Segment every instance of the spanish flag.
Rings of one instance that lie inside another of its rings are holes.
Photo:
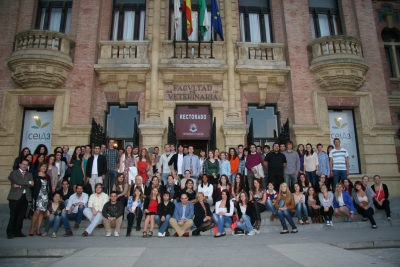
[[[187,31],[188,37],[192,34],[193,30],[192,19],[192,13],[191,0],[184,0],[184,10],[186,15],[187,25]]]

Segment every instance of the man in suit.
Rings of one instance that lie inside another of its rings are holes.
[[[29,201],[32,201],[31,189],[29,188],[34,185],[32,173],[26,172],[29,164],[28,160],[24,159],[20,163],[18,169],[11,172],[9,178],[11,185],[9,194],[7,199],[9,200],[10,216],[8,225],[7,230],[7,238],[12,239],[15,237],[26,237],[26,235],[22,233],[23,222],[27,209]]]
[[[95,185],[98,183],[102,183],[103,185],[103,181],[107,172],[107,163],[106,158],[104,155],[100,155],[100,146],[96,145],[95,146],[93,150],[93,154],[88,160],[86,168],[86,174],[85,172],[86,178],[90,180],[90,182],[92,188],[92,192],[95,192]]]
[[[181,202],[178,202],[175,206],[174,213],[174,217],[169,220],[171,227],[175,229],[176,233],[175,232],[174,237],[179,237],[183,236],[185,237],[189,237],[189,233],[184,231],[190,228],[193,224],[194,210],[194,206],[192,203],[188,202],[188,196],[184,193],[180,196]]]

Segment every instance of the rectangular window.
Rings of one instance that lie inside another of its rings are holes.
[[[313,39],[322,37],[327,36],[337,35],[341,34],[338,5],[336,0],[321,0],[317,1],[313,0],[309,0],[310,19],[310,23],[312,31],[312,35]]]
[[[181,7],[180,12],[181,20],[180,18],[178,26],[175,30],[174,2],[174,0],[170,0],[170,29],[169,36],[170,40],[174,40],[174,34],[176,34],[176,41],[186,40],[187,33],[186,22],[186,17],[182,11],[183,3],[181,3]],[[198,6],[196,1],[192,1],[192,15],[191,13],[192,21],[192,26],[193,30],[192,34],[188,38],[189,41],[198,41],[200,36],[200,40],[205,41],[211,41],[211,30],[213,29],[208,30],[205,36],[203,36],[199,33],[199,29],[198,27],[199,23],[198,10]],[[211,24],[211,0],[206,0],[207,11],[207,15]],[[214,41],[216,37],[214,34],[213,39]]]
[[[38,13],[36,25],[36,29],[45,30],[49,30],[58,32],[62,32],[69,35],[71,17],[72,9],[72,0],[69,1],[39,1],[38,8]]]
[[[144,40],[145,25],[146,7],[146,0],[114,0],[114,9],[112,23],[113,21],[111,39],[116,41],[117,40],[122,40],[126,41],[135,40]]]
[[[270,15],[269,1],[265,0],[263,1],[239,0],[239,16],[240,36],[242,42],[268,43],[272,42],[271,32]]]
[[[253,118],[253,134],[255,139],[263,139],[261,138],[276,139],[279,133],[278,122],[278,116],[276,115],[275,108],[271,106],[263,107],[265,108],[260,108],[253,106],[248,106],[248,113],[246,119],[248,125]]]
[[[391,60],[390,51],[390,47],[385,47],[385,52],[387,64],[388,67],[389,77],[394,77],[392,67]]]

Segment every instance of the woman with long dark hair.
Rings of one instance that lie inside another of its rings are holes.
[[[15,159],[13,166],[13,170],[17,170],[19,167],[19,163],[20,165],[21,160],[25,159],[25,157],[29,154],[31,154],[31,152],[29,148],[28,147],[24,147],[26,148],[23,148],[20,152],[18,157],[16,158]]]
[[[82,165],[82,161],[81,148],[80,146],[76,146],[73,153],[71,157],[69,157],[68,164],[68,165],[71,169],[70,182],[70,186],[74,189],[72,190],[76,191],[76,185],[82,185],[83,183],[83,177],[84,177],[83,173],[84,173]]]
[[[260,179],[256,178],[253,181],[253,185],[251,190],[250,193],[250,201],[254,203],[256,220],[255,229],[259,230],[261,222],[261,213],[265,211],[266,211],[266,204],[265,206],[266,200],[266,192],[262,184]]]
[[[355,205],[355,207],[358,213],[364,217],[362,218],[367,218],[371,221],[372,229],[377,229],[377,226],[373,216],[375,211],[375,209],[371,195],[362,182],[358,181],[357,180],[354,184],[354,188],[353,195],[352,195]],[[363,219],[364,221],[367,219]]]
[[[52,192],[53,193],[57,192],[55,191],[61,188],[61,182],[59,178],[58,177],[58,169],[55,165],[55,156],[54,154],[50,154],[47,158],[46,162],[47,164],[47,169],[46,173],[49,178],[49,179],[51,182],[52,188],[51,186]]]
[[[33,163],[35,163],[39,154],[41,154],[45,155],[45,159],[48,154],[48,150],[47,146],[43,144],[39,144],[34,151],[33,156]]]
[[[232,189],[232,198],[234,198],[236,203],[239,201],[239,193],[243,191],[246,192],[247,192],[247,190],[246,183],[245,183],[243,175],[241,173],[237,173],[233,184],[231,185]]]
[[[253,202],[249,201],[248,197],[246,192],[242,192],[240,193],[239,194],[239,200],[237,209],[239,221],[237,223],[237,227],[247,232],[247,235],[256,235],[261,234],[259,230],[252,228],[255,223],[256,212],[255,209]],[[235,231],[231,232],[234,236],[235,232]]]
[[[234,206],[233,202],[229,199],[229,194],[228,190],[224,190],[222,191],[221,200],[215,203],[215,212],[213,215],[213,219],[214,223],[218,226],[218,231],[214,237],[218,238],[219,237],[225,236],[226,234],[224,227],[230,227],[232,224],[232,216],[234,212]]]
[[[304,169],[304,163],[305,149],[303,144],[299,144],[297,147],[297,152],[299,156],[300,162],[300,166],[299,177],[300,175],[301,174],[305,174]]]
[[[143,180],[143,184],[145,184],[146,186],[147,182],[148,178],[149,178],[148,173],[151,167],[150,158],[147,149],[143,148],[142,148],[140,152],[139,157],[136,163],[138,174],[139,175],[141,176]]]
[[[231,170],[230,183],[233,184],[234,184],[236,176],[236,175],[238,172],[239,168],[240,160],[235,149],[232,146],[230,149],[229,147],[228,159],[230,164]]]
[[[31,172],[33,176],[36,176],[38,174],[39,170],[39,165],[44,162],[45,162],[46,156],[43,154],[39,154],[37,157],[35,162],[32,161],[33,163],[31,167],[32,167],[30,172]]]
[[[317,182],[318,168],[319,167],[318,156],[316,152],[315,154],[311,144],[307,143],[306,147],[306,151],[304,159],[304,167],[307,179],[311,183],[314,188]]]

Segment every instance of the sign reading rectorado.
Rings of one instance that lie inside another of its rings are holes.
[[[164,100],[173,101],[185,100],[188,101],[222,101],[222,90],[221,86],[217,85],[191,85],[166,85],[164,89]]]

